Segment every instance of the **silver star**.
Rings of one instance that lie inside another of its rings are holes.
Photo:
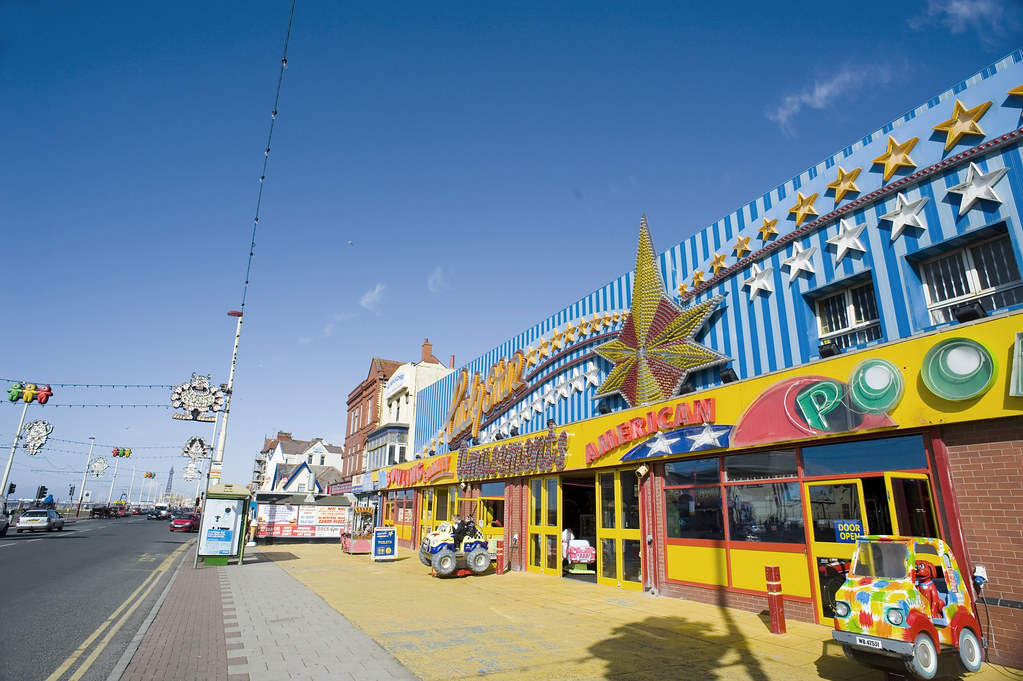
[[[817,250],[816,245],[805,250],[799,243],[793,242],[793,248],[792,255],[781,262],[782,267],[789,267],[789,277],[788,281],[790,285],[798,276],[801,271],[805,271],[815,276],[815,271],[810,259]]]
[[[659,453],[671,454],[672,452],[670,445],[681,440],[681,438],[673,438],[669,439],[665,437],[664,433],[658,432],[654,442],[649,446],[648,455],[652,456]]]
[[[564,380],[557,384],[556,388],[556,392],[563,398],[569,398],[573,392],[571,380]]]
[[[719,432],[715,432],[712,426],[704,424],[703,430],[696,435],[686,437],[691,441],[690,451],[707,446],[721,447],[719,440],[724,435],[724,431]]]
[[[544,402],[548,404],[555,405],[558,399],[557,392],[553,387],[547,386],[544,392],[543,396]]]
[[[891,241],[894,242],[901,234],[906,227],[913,227],[926,230],[926,225],[918,214],[929,199],[925,197],[911,203],[901,192],[897,196],[897,201],[895,210],[882,216],[881,219],[891,221],[892,225]]]
[[[960,216],[964,214],[980,199],[990,200],[999,204],[1003,202],[994,191],[994,185],[1008,172],[1008,168],[997,169],[985,174],[981,170],[976,164],[971,162],[966,181],[947,190],[951,193],[957,193],[962,195],[962,201],[959,212]]]
[[[599,369],[591,364],[587,366],[588,368],[584,375],[586,376],[587,385],[592,385],[598,388],[601,382]]]
[[[761,291],[772,292],[773,290],[770,278],[774,269],[769,267],[762,270],[757,263],[753,263],[751,267],[752,276],[745,281],[743,285],[750,289],[750,299],[755,298]]]
[[[832,238],[827,240],[827,243],[835,245],[837,250],[836,264],[840,262],[850,250],[856,250],[862,252],[866,250],[858,238],[866,226],[866,223],[856,225],[851,219],[842,219],[840,222],[840,230],[838,235]]]

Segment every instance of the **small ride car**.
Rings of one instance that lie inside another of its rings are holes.
[[[890,662],[900,662],[912,676],[922,679],[932,679],[937,674],[939,653],[954,651],[963,672],[977,672],[982,664],[981,630],[967,586],[951,549],[941,540],[936,538],[872,535],[858,538],[852,568],[845,582],[836,594],[833,639],[842,644],[843,651],[849,659],[865,665],[887,669]]]
[[[471,517],[456,524],[443,520],[434,531],[429,533],[422,539],[418,556],[423,564],[432,568],[438,576],[444,577],[454,574],[460,567],[474,574],[482,574],[490,567],[491,561],[487,540]]]
[[[64,518],[53,509],[36,508],[25,511],[21,516],[16,527],[16,531],[20,533],[25,530],[32,532],[39,530],[54,531],[52,530],[62,531],[64,527]]]
[[[200,523],[198,514],[184,512],[171,519],[169,526],[170,531],[180,530],[181,531],[198,532]]]

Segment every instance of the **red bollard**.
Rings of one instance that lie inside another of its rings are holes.
[[[496,552],[496,571],[497,575],[503,575],[505,570],[504,551],[504,537],[499,537],[495,539],[497,543]]]
[[[775,634],[782,634],[786,633],[786,629],[783,596],[781,592],[780,573],[780,568],[777,566],[765,566],[765,570],[767,586],[769,611],[770,617],[770,631]]]

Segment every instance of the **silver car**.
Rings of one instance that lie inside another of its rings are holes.
[[[24,512],[20,517],[15,529],[20,534],[24,529],[32,532],[39,530],[53,531],[54,530],[61,531],[64,527],[64,518],[52,509],[31,509]]]

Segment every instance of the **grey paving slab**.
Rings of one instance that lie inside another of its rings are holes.
[[[230,676],[247,674],[249,681],[316,681],[320,679],[379,679],[385,681],[403,681],[417,678],[381,646],[272,561],[246,561],[244,565],[231,567],[223,571],[225,601],[230,600],[237,622],[226,622],[230,643],[242,642],[242,646],[231,651],[228,668]],[[245,658],[243,663],[229,664],[239,658]]]

